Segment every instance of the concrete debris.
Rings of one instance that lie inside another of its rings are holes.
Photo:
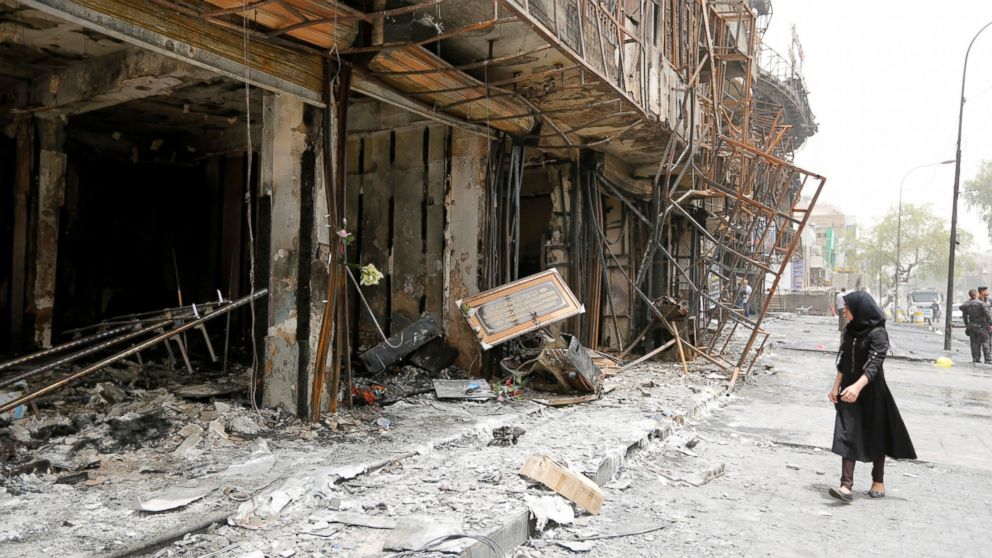
[[[556,495],[542,496],[536,496],[528,494],[524,496],[524,500],[532,517],[536,522],[536,527],[537,531],[544,531],[549,522],[559,525],[566,525],[572,523],[575,519],[574,509],[562,498]]]
[[[236,434],[243,435],[252,436],[256,435],[260,432],[260,428],[256,422],[247,416],[239,416],[232,419],[228,425],[231,432]],[[217,412],[222,412],[219,408]]]
[[[214,397],[228,396],[237,393],[245,391],[247,386],[231,383],[218,383],[216,384],[203,384],[184,386],[174,390],[175,395],[188,399],[208,399]]]
[[[396,527],[388,534],[383,546],[383,550],[404,551],[410,551],[422,549],[441,538],[465,534],[458,521],[445,518],[411,516],[402,518],[396,521]],[[437,546],[431,546],[432,551],[449,553],[458,551],[468,545],[464,542],[453,540]]]
[[[9,429],[11,436],[17,441],[25,444],[31,442],[31,433],[27,429],[20,425],[14,424]]]
[[[156,513],[180,508],[205,497],[217,487],[208,484],[200,487],[176,487],[152,496],[139,496],[135,498],[134,510]]]
[[[590,541],[571,541],[559,540],[554,542],[559,546],[575,553],[582,553],[589,552],[594,548],[594,543]]]
[[[204,429],[200,426],[194,423],[189,423],[184,426],[178,431],[178,435],[185,437],[196,435],[204,435]]]
[[[291,477],[276,488],[255,496],[250,500],[241,504],[236,513],[228,518],[228,523],[233,526],[238,526],[248,529],[264,529],[277,519],[281,511],[291,502],[306,493],[310,487],[310,480],[296,477]]]
[[[174,452],[174,455],[179,458],[191,458],[195,449],[199,446],[203,439],[202,435],[193,433],[189,435]]]
[[[228,437],[225,427],[225,422],[223,418],[217,418],[209,422],[208,431],[208,435],[213,435],[225,440],[229,438]]]
[[[524,429],[518,427],[502,426],[493,430],[493,440],[490,441],[488,445],[493,446],[507,447],[512,445],[516,445],[519,438],[525,433]]]

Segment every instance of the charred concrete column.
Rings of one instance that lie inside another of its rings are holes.
[[[43,117],[36,119],[39,143],[37,204],[34,222],[35,230],[35,250],[32,274],[30,313],[34,317],[33,344],[38,347],[50,347],[52,339],[52,325],[56,283],[56,274],[59,233],[59,221],[64,199],[66,179],[66,155],[64,151],[65,136],[63,120],[58,117]]]
[[[451,134],[450,155],[450,176],[445,198],[446,219],[445,226],[445,275],[444,328],[449,344],[458,350],[459,354],[456,365],[468,369],[481,349],[475,335],[468,326],[454,302],[459,299],[479,293],[479,239],[481,208],[485,201],[485,179],[487,167],[488,139],[454,127]]]
[[[268,320],[262,369],[264,374],[262,402],[267,407],[281,407],[299,415],[304,414],[308,405],[310,380],[308,364],[311,308],[309,274],[313,250],[315,157],[312,134],[315,128],[309,123],[303,101],[284,94],[266,93],[263,99],[263,134],[260,152],[260,203],[269,205],[271,212],[268,246],[269,270]]]

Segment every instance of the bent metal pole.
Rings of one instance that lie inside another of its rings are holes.
[[[46,364],[40,367],[17,374],[0,380],[0,388],[63,366],[81,358],[104,350],[134,338],[146,335],[173,323],[174,319],[164,319],[145,328],[135,330],[125,334],[92,346]]]
[[[231,311],[267,294],[268,289],[262,289],[252,294],[219,308],[212,313],[181,325],[171,330],[135,345],[128,349],[103,359],[58,381],[16,399],[0,405],[0,414],[4,413],[19,406],[58,389],[68,384],[94,373],[111,364],[164,341],[183,332],[196,327],[211,319],[225,314]]]
[[[66,351],[70,349],[84,345],[134,329],[136,326],[133,324],[119,327],[85,337],[77,339],[34,353],[17,358],[6,362],[0,363],[0,371],[41,358]]]

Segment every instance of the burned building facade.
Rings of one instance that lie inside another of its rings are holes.
[[[5,193],[0,200],[0,353],[21,354],[111,330],[106,320],[169,307],[173,313],[140,317],[149,340],[184,324],[198,330],[204,315],[231,307],[231,314],[174,347],[183,353],[201,338],[212,353],[230,345],[255,368],[259,402],[311,417],[336,406],[363,352],[430,315],[458,366],[477,376],[495,371],[496,353],[484,352],[455,301],[544,270],[557,269],[586,311],[557,325],[589,348],[627,353],[666,347],[674,359],[702,358],[737,376],[746,374],[767,337],[760,320],[809,216],[793,207],[804,193],[815,201],[826,179],[792,164],[793,151],[816,131],[801,75],[761,46],[770,5],[747,0],[460,0],[341,2],[322,0],[0,0],[0,182]],[[360,267],[377,283],[360,286]]]

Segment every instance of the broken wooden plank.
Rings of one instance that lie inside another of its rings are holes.
[[[623,366],[619,371],[623,371],[631,368],[643,362],[668,349],[676,343],[676,339],[674,338],[639,358]]]
[[[541,483],[594,515],[598,515],[602,505],[605,500],[605,495],[596,483],[584,475],[572,471],[555,462],[548,456],[530,455],[518,473]]]
[[[382,372],[390,366],[400,361],[414,351],[428,342],[442,335],[441,329],[432,316],[426,316],[418,320],[402,331],[392,336],[388,339],[362,354],[360,358],[370,373]]]

